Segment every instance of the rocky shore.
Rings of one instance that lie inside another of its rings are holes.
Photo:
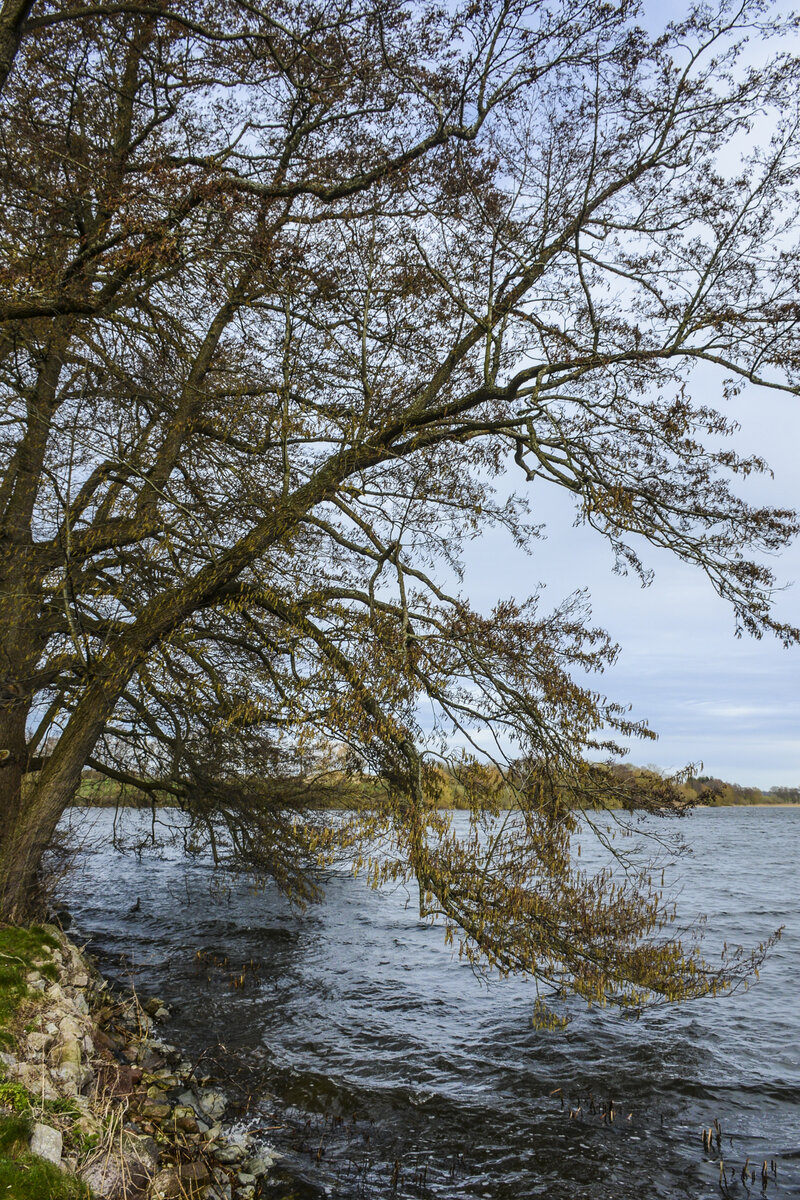
[[[242,1127],[225,1122],[228,1100],[211,1079],[159,1035],[170,1014],[158,998],[116,997],[89,959],[54,926],[46,926],[49,942],[26,976],[28,994],[20,1005],[11,1043],[0,1054],[5,1082],[0,1084],[0,1104],[8,1112],[26,1102],[33,1122],[29,1150],[82,1180],[101,1200],[252,1200],[260,1193],[260,1184],[279,1156]]]

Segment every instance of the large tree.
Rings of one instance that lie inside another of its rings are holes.
[[[504,600],[482,616],[452,586],[464,540],[499,522],[526,545],[546,516],[548,484],[573,493],[578,517],[611,541],[621,568],[647,572],[636,551],[644,539],[703,569],[744,630],[799,637],[770,616],[772,576],[761,560],[797,531],[794,514],[749,506],[736,492],[736,478],[766,467],[723,446],[731,426],[711,402],[691,399],[691,374],[700,360],[719,368],[719,398],[746,381],[796,391],[797,260],[793,226],[797,168],[797,59],[768,55],[781,23],[754,0],[701,8],[654,40],[635,25],[635,6],[588,0],[493,0],[442,9],[390,0],[165,1],[5,0],[0,11],[0,440],[0,619],[2,626],[0,914],[19,920],[35,905],[40,860],[88,765],[117,781],[172,795],[208,835],[215,855],[270,874],[298,897],[314,893],[313,867],[346,844],[380,877],[415,877],[424,913],[442,915],[474,958],[625,1005],[705,993],[734,979],[662,933],[670,912],[643,872],[582,874],[568,854],[577,803],[677,810],[681,801],[669,785],[631,790],[617,773],[587,763],[620,735],[649,734],[584,682],[617,652],[574,596],[545,613],[538,598]],[[325,802],[324,767],[329,757],[360,781],[369,802],[357,816],[329,822],[308,804]],[[451,765],[472,815],[469,835],[460,838],[436,805],[443,759],[472,740],[482,755]],[[501,826],[493,817],[501,788],[515,792],[518,811]],[[501,502],[492,483],[517,471],[523,494]],[[752,144],[756,120],[769,139]]]

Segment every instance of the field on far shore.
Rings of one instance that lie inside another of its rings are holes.
[[[679,784],[678,789],[689,801],[707,807],[751,806],[782,807],[800,806],[800,788],[775,787],[767,791],[701,775]],[[104,777],[95,771],[86,771],[75,800],[75,806],[100,807],[177,807],[178,803],[173,795],[165,791],[133,787]],[[318,780],[309,783],[309,791],[313,793],[312,807],[349,810],[368,807],[381,786],[377,780],[364,777],[353,779],[343,775],[329,774],[322,783]],[[441,769],[439,808],[460,810],[469,807],[464,791],[452,774]],[[627,781],[643,781],[656,773],[653,768],[617,764],[607,768]],[[515,805],[512,794],[507,791],[499,796],[499,808],[510,809]]]

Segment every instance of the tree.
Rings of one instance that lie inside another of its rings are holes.
[[[345,846],[378,878],[416,878],[422,913],[442,916],[473,959],[636,1008],[655,996],[678,999],[732,985],[735,969],[709,967],[695,948],[661,935],[671,914],[644,871],[586,877],[569,857],[576,805],[679,811],[685,802],[667,780],[637,782],[586,760],[621,736],[652,735],[579,679],[617,653],[577,595],[545,614],[539,597],[501,602],[487,617],[448,587],[463,540],[502,522],[523,546],[537,535],[528,508],[553,483],[574,494],[578,516],[611,541],[620,568],[647,574],[636,548],[644,539],[698,566],[733,607],[740,630],[799,638],[770,615],[772,574],[759,560],[797,532],[795,514],[749,506],[732,484],[766,464],[718,447],[731,425],[710,405],[692,401],[689,374],[698,360],[717,365],[728,393],[749,380],[796,392],[797,257],[791,220],[797,178],[796,59],[783,54],[754,69],[739,60],[746,39],[769,42],[783,27],[759,2],[700,9],[653,41],[635,26],[633,5],[505,0],[441,10],[386,0],[292,3],[4,3],[0,14],[3,470],[0,492],[2,643],[0,913],[18,920],[35,906],[40,859],[86,768],[178,800],[218,856],[273,875],[294,896],[314,895],[314,867]],[[368,798],[362,811],[333,822],[309,807],[346,770]],[[459,839],[435,801],[446,760],[471,806],[470,836]],[[723,157],[746,147],[754,119],[772,113],[772,138],[726,174]],[[476,745],[488,730],[498,751],[451,762],[454,733]],[[508,470],[520,471],[525,495],[500,502],[491,484]],[[494,821],[499,790],[513,789],[519,813],[499,827]]]

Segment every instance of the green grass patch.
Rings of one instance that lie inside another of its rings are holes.
[[[50,1163],[26,1153],[16,1158],[8,1158],[0,1153],[0,1197],[9,1200],[91,1200],[92,1194],[86,1184],[75,1177],[66,1174]]]
[[[86,1184],[72,1176],[66,1175],[52,1164],[30,1154],[29,1143],[34,1121],[28,1113],[15,1113],[0,1119],[0,1200],[87,1200],[91,1200],[92,1194]]]
[[[54,962],[45,962],[39,967],[39,961],[47,957],[49,951],[58,947],[58,940],[40,926],[33,925],[26,928],[15,926],[0,926],[0,1035],[7,1032],[7,1028],[16,1015],[23,1000],[27,999],[31,993],[25,979],[27,973],[35,969],[52,980],[59,976]]]
[[[22,1154],[27,1153],[33,1122],[27,1114],[16,1113],[11,1116],[0,1120],[0,1156],[6,1158],[15,1158]]]
[[[25,1113],[31,1106],[31,1096],[21,1084],[6,1080],[0,1083],[0,1107],[11,1110],[15,1113]]]

